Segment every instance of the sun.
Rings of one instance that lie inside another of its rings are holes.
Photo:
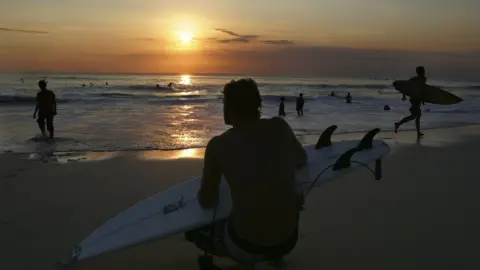
[[[180,31],[178,34],[178,38],[181,43],[184,44],[188,44],[192,41],[193,37],[193,34],[191,32],[185,31]]]

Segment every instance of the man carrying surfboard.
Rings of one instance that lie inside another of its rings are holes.
[[[421,108],[422,101],[423,101],[421,97],[423,96],[422,87],[419,87],[420,91],[419,96],[421,98],[415,98],[411,97],[410,100],[411,105],[410,110],[411,115],[404,118],[399,122],[394,123],[395,133],[397,133],[399,128],[402,124],[406,123],[415,119],[416,128],[418,137],[422,137],[424,134],[420,132],[420,126]],[[417,75],[409,80],[414,81],[421,86],[425,85],[427,79],[425,75],[426,74],[425,69],[422,65],[416,68]]]
[[[54,135],[54,131],[53,120],[54,116],[57,114],[56,109],[56,100],[55,95],[52,91],[47,89],[47,84],[45,80],[39,80],[38,85],[41,91],[37,93],[36,100],[36,105],[34,113],[32,118],[37,119],[38,126],[45,137],[45,122],[51,139],[53,139]],[[38,118],[36,117],[38,111]]]
[[[216,227],[215,236],[222,235],[214,248],[219,252],[211,253],[218,256],[228,256],[240,263],[248,265],[261,261],[280,259],[294,248],[298,239],[299,198],[295,186],[295,170],[306,165],[307,157],[305,150],[295,136],[290,126],[282,118],[260,119],[261,99],[257,85],[252,79],[241,79],[227,84],[224,88],[224,123],[233,127],[222,134],[211,139],[206,148],[201,186],[198,195],[198,201],[202,208],[210,209],[216,206],[221,177],[223,173],[231,189],[232,203],[232,211],[227,221]]]

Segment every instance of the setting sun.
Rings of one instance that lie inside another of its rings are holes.
[[[188,44],[192,41],[193,35],[191,32],[184,31],[180,31],[178,35],[178,39],[184,44]]]

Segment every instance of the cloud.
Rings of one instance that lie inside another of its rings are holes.
[[[243,35],[236,33],[236,32],[224,29],[222,29],[218,28],[213,30],[220,32],[221,32],[230,36],[234,37],[235,38],[225,39],[211,39],[218,42],[226,44],[227,43],[249,43],[254,40],[258,39],[261,36],[255,35]]]
[[[218,31],[226,34],[232,36],[247,39],[256,39],[260,37],[257,35],[241,35],[235,32],[229,30],[217,28],[213,30]]]
[[[295,42],[290,40],[261,40],[263,41],[259,41],[266,44],[277,45],[295,45]]]
[[[157,41],[157,39],[153,38],[134,38],[134,40],[142,41],[146,41],[151,42]]]
[[[259,40],[261,36],[257,35],[250,34],[246,35],[239,34],[236,32],[230,30],[218,28],[214,29],[214,30],[228,35],[233,37],[234,38],[227,39],[209,38],[208,40],[212,41],[216,41],[216,42],[225,44],[232,43],[249,43],[257,41],[264,44],[277,45],[294,45],[295,43],[294,41],[288,40]]]
[[[0,31],[9,32],[27,33],[34,34],[47,34],[50,33],[46,31],[32,30],[20,29],[6,28],[0,27]]]

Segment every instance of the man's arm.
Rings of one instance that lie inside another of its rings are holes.
[[[52,91],[53,99],[53,112],[55,116],[57,113],[56,97],[54,93]]]
[[[197,197],[199,203],[202,208],[209,209],[214,207],[217,205],[219,189],[222,173],[220,166],[218,162],[218,137],[213,137],[207,145],[204,160],[204,164],[203,173],[201,181],[201,186],[199,191]]]
[[[296,137],[292,129],[288,123],[284,120],[281,118],[277,117],[273,118],[276,119],[279,123],[281,125],[282,133],[286,134],[289,146],[292,152],[292,156],[295,161],[295,165],[297,169],[301,168],[307,164],[308,158],[306,152],[304,148],[300,142]]]
[[[36,115],[39,108],[39,102],[38,100],[39,98],[37,93],[36,100],[36,105],[33,116],[34,120],[36,117]]]

